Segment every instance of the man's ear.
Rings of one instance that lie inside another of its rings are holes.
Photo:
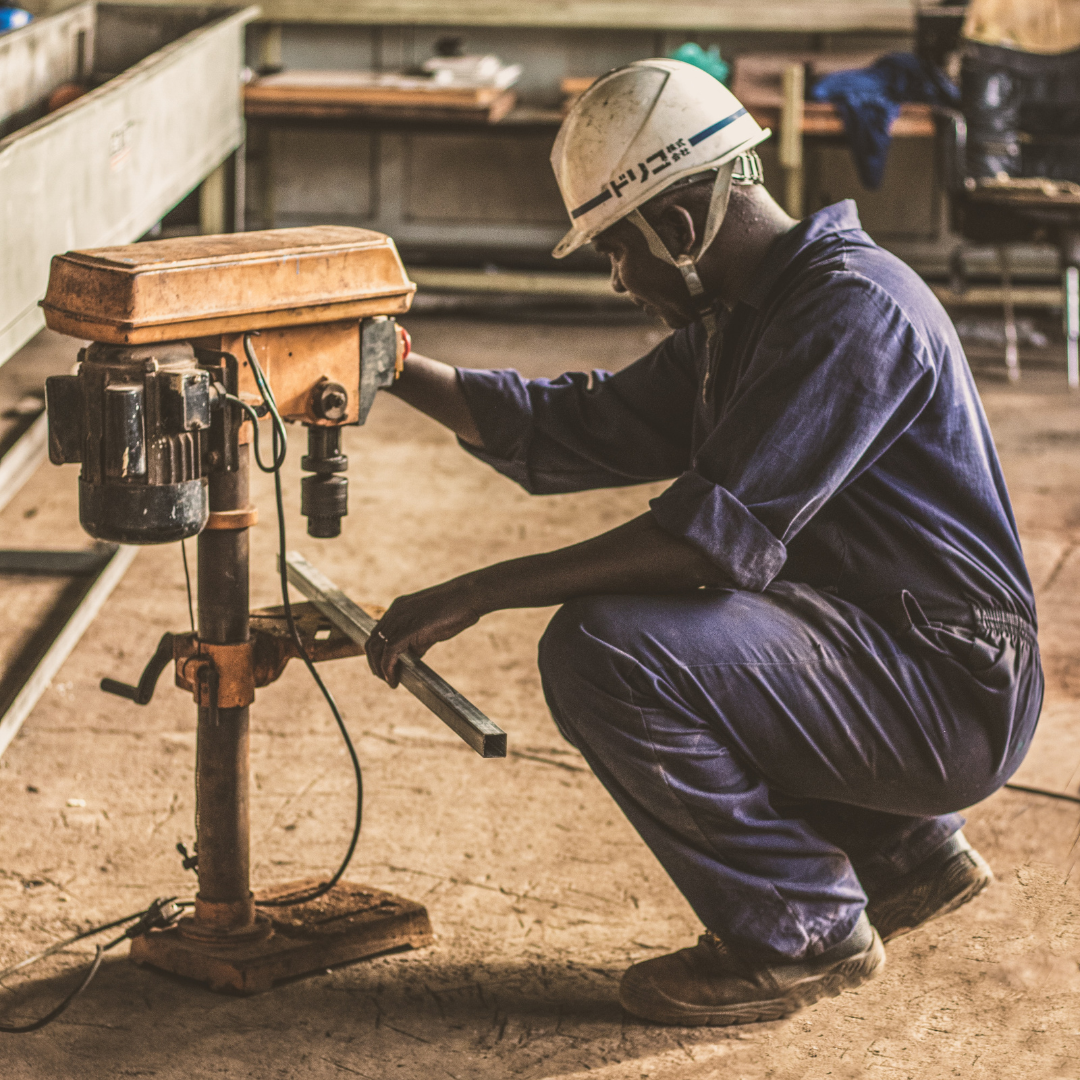
[[[692,214],[682,205],[674,203],[663,210],[655,227],[670,252],[676,258],[691,251],[696,243],[696,230]]]

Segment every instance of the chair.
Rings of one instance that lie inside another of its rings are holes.
[[[1039,55],[970,41],[965,43],[961,73],[962,111],[935,110],[953,230],[967,241],[998,245],[1002,255],[1002,279],[1006,326],[1006,362],[1011,380],[1020,377],[1006,244],[1027,241],[1050,241],[1060,252],[1063,280],[1068,386],[1080,389],[1080,50],[1058,55]],[[953,258],[954,281],[963,287],[961,248]]]

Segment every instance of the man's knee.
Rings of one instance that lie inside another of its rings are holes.
[[[598,689],[598,681],[619,683],[618,675],[611,670],[613,642],[620,621],[617,611],[619,597],[580,597],[565,603],[553,617],[539,643],[538,663],[545,697],[554,720],[565,738],[575,746],[579,741],[574,718],[582,715],[585,702],[591,700]],[[593,722],[602,718],[590,717]]]
[[[620,630],[626,624],[619,611],[624,605],[621,597],[587,596],[568,601],[554,615],[539,643],[539,668],[544,678],[580,673],[586,675],[596,672],[598,662],[607,657],[613,647],[618,650],[622,644]]]

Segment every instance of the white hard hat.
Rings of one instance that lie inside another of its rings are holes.
[[[711,244],[722,221],[736,158],[748,153],[769,136],[725,86],[705,71],[681,61],[648,58],[613,71],[598,80],[577,100],[560,128],[551,155],[552,166],[573,226],[552,253],[558,259],[572,253],[681,178],[711,170],[719,170],[708,222],[698,256]],[[675,263],[662,244],[639,213],[632,220],[643,231],[654,253]],[[760,180],[759,166],[753,179]]]

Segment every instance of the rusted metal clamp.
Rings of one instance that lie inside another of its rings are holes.
[[[300,656],[283,607],[273,607],[250,612],[250,638],[248,642],[226,645],[213,645],[200,640],[196,634],[164,634],[136,687],[107,678],[102,680],[101,689],[144,705],[150,703],[159,675],[170,662],[175,662],[175,685],[193,695],[197,704],[214,712],[219,708],[236,708],[251,705],[257,689],[278,680],[290,659]],[[305,655],[314,663],[363,655],[363,648],[329,620],[311,603],[292,604],[293,621]]]
[[[258,522],[258,511],[254,505],[243,509],[220,511],[210,511],[208,519],[204,528],[208,530],[239,530],[252,527]]]
[[[175,685],[192,693],[199,707],[224,709],[246,707],[255,700],[255,680],[253,663],[254,645],[253,641],[224,645],[213,645],[200,640],[193,635],[179,635],[174,638],[174,657],[176,661]]]

